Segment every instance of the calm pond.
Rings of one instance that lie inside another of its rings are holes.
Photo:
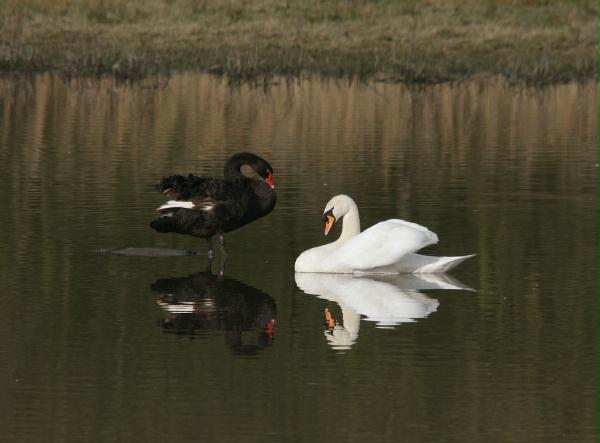
[[[0,265],[3,289],[0,303],[1,441],[6,442],[439,442],[595,442],[598,435],[598,84],[566,85],[537,89],[509,87],[494,81],[412,88],[400,85],[310,81],[275,84],[267,90],[231,86],[207,76],[180,73],[164,84],[118,85],[109,80],[67,82],[53,75],[0,80],[0,205]],[[163,199],[151,187],[164,175],[187,173],[221,176],[225,158],[243,149],[259,153],[273,165],[278,202],[273,213],[227,236],[229,256],[223,277],[207,272],[207,257],[151,253],[168,249],[205,251],[204,240],[156,232],[147,226]],[[300,251],[326,242],[321,217],[326,201],[339,192],[353,196],[360,209],[363,228],[387,218],[401,218],[425,225],[438,234],[441,242],[423,251],[432,255],[478,254],[444,277],[365,279],[294,276],[293,263]],[[339,324],[332,332],[325,327],[325,308]],[[119,255],[97,252],[132,247]]]

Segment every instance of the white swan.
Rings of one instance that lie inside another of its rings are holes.
[[[331,315],[326,308],[326,317],[329,324],[324,333],[329,345],[336,350],[349,350],[358,339],[361,316],[365,316],[364,321],[376,322],[377,327],[388,328],[427,317],[438,309],[439,304],[437,300],[419,292],[424,289],[462,290],[473,291],[457,281],[441,275],[415,275],[371,276],[309,273],[295,273],[295,280],[298,287],[304,292],[339,304],[343,320],[339,323],[331,319]]]
[[[304,251],[295,261],[295,272],[340,273],[367,273],[371,274],[404,273],[424,274],[429,273],[444,273],[476,254],[453,257],[433,257],[414,253],[424,247],[438,242],[437,235],[421,225],[397,219],[391,219],[376,224],[361,233],[358,208],[353,200],[345,195],[336,195],[327,204],[323,215],[326,236],[335,221],[343,218],[342,232],[339,238],[331,243]]]

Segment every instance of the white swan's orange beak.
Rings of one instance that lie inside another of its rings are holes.
[[[327,217],[325,227],[325,235],[328,235],[329,232],[332,227],[334,222],[335,222],[335,217],[332,215],[327,215]]]

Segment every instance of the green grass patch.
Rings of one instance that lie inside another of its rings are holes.
[[[315,75],[413,82],[434,82],[463,79],[473,75],[501,75],[513,81],[549,83],[598,78],[598,3],[586,0],[488,0],[484,1],[432,0],[308,0],[303,2],[287,0],[128,0],[4,0],[0,5],[0,71],[9,72],[56,70],[71,75],[112,75],[135,78],[166,73],[174,69],[210,72],[244,80],[261,79],[282,75]]]

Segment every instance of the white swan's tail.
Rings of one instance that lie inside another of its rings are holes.
[[[475,256],[477,254],[470,254],[472,255],[448,257],[441,257],[419,256],[425,259],[430,259],[428,260],[424,260],[423,264],[412,272],[418,274],[439,273],[444,273],[449,271],[461,263],[470,258]]]
[[[399,262],[386,266],[373,269],[371,273],[393,273],[408,274],[412,273],[417,274],[437,274],[444,273],[452,269],[464,261],[476,255],[474,254],[464,256],[444,257],[427,256],[414,253],[410,253],[403,256]]]

